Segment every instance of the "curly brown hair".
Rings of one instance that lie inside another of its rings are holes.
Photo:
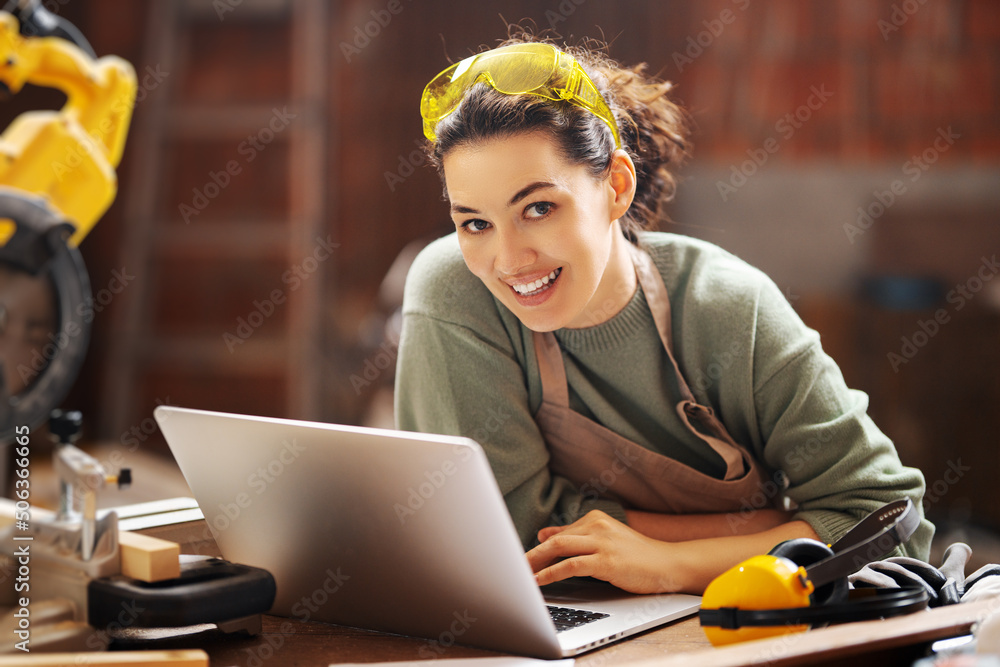
[[[577,46],[556,46],[575,57],[594,82],[615,116],[624,150],[628,152],[637,169],[637,187],[632,205],[622,220],[623,233],[632,242],[636,241],[635,231],[656,228],[661,216],[661,205],[673,197],[676,187],[676,169],[690,153],[689,118],[683,109],[668,98],[673,84],[647,76],[645,62],[630,68],[621,66],[606,54],[607,48],[589,39],[585,44]],[[442,157],[458,146],[533,131],[547,131],[555,138],[563,155],[571,162],[585,165],[596,178],[605,178],[616,146],[610,128],[595,115],[569,102],[556,102],[533,95],[508,95],[498,92],[486,84],[477,84],[470,89],[454,112],[440,121],[435,128],[436,141],[426,144],[427,154],[443,179]],[[498,46],[535,42],[553,43],[553,39],[537,36],[525,29],[515,26],[509,38]]]

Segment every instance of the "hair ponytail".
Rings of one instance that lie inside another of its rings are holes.
[[[677,182],[676,170],[690,152],[688,115],[666,95],[674,86],[669,82],[657,81],[645,76],[645,63],[630,69],[618,67],[615,63],[601,63],[594,67],[608,82],[607,96],[617,118],[625,150],[631,155],[637,171],[637,187],[635,197],[627,216],[635,227],[642,229],[655,228],[661,216],[661,205],[674,197]]]

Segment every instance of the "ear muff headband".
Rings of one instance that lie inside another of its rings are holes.
[[[856,572],[866,565],[883,557],[897,546],[906,542],[920,524],[920,517],[909,498],[888,504],[870,514],[831,547],[834,555],[807,567],[806,571],[811,581],[818,587],[841,577],[845,577]]]
[[[911,588],[880,590],[870,589],[851,591],[846,602],[813,605],[811,596],[817,588],[841,579],[889,553],[894,547],[906,541],[919,525],[920,518],[910,499],[889,503],[868,516],[831,547],[809,540],[799,540],[781,545],[775,550],[781,555],[756,556],[738,565],[716,578],[705,591],[700,612],[700,621],[710,641],[716,645],[807,630],[807,626],[878,618],[904,614],[926,607],[929,598],[923,588]],[[802,542],[816,543],[817,549],[805,548]],[[801,555],[804,563],[794,562]]]
[[[769,552],[768,556],[783,557],[789,559],[794,565],[806,568],[806,577],[812,580],[808,575],[809,567],[834,555],[833,551],[830,546],[813,539],[803,538],[797,538],[780,543]],[[846,577],[842,577],[824,584],[817,584],[813,580],[814,590],[809,596],[809,600],[805,603],[811,606],[823,604],[843,602],[847,600],[849,587]]]

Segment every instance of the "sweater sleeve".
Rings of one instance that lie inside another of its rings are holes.
[[[824,542],[833,543],[866,515],[885,504],[908,496],[922,515],[924,480],[920,470],[903,466],[891,440],[882,433],[867,414],[868,395],[848,388],[837,365],[822,349],[818,333],[805,326],[773,282],[762,277],[757,300],[753,362],[753,394],[763,458],[773,470],[782,470],[788,481],[787,495],[797,506],[796,518],[808,522]],[[927,560],[934,526],[924,518],[908,542],[890,555],[904,555]]]
[[[395,414],[397,429],[470,437],[483,446],[524,547],[534,546],[538,530],[548,525],[570,523],[592,509],[600,509],[624,521],[624,511],[617,502],[583,496],[569,481],[548,472],[549,454],[530,410],[526,358],[534,353],[530,345],[526,347],[515,321],[504,319],[490,292],[466,268],[452,238],[446,237],[425,249],[414,263],[407,278],[395,384]]]

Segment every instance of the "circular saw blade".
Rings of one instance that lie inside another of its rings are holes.
[[[17,228],[0,248],[0,443],[13,440],[16,428],[26,426],[32,429],[44,423],[72,388],[84,359],[89,341],[91,312],[87,310],[91,293],[87,272],[78,249],[66,243],[74,228],[42,200],[8,188],[0,188],[0,218],[12,221]]]

